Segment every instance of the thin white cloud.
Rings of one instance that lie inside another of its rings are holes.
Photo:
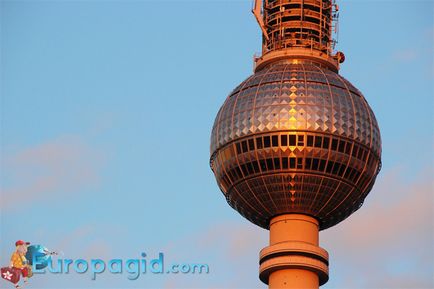
[[[331,264],[335,267],[331,273],[339,275],[352,276],[352,288],[433,288],[434,282],[432,272],[434,272],[434,186],[432,174],[429,169],[421,173],[412,180],[408,180],[404,172],[393,171],[384,173],[363,207],[346,221],[341,224],[322,233],[322,246],[327,249],[332,257]],[[329,288],[348,288],[347,280],[335,280]]]
[[[392,59],[396,61],[405,62],[410,62],[418,58],[418,52],[414,49],[401,49],[403,50],[399,50],[395,51],[393,55],[392,54]]]
[[[1,166],[2,170],[1,199],[1,205],[2,209],[14,209],[21,208],[32,201],[50,202],[54,198],[70,197],[72,192],[76,193],[84,189],[97,185],[100,180],[100,170],[104,160],[102,153],[85,144],[79,137],[61,137],[32,147],[26,148],[14,153],[7,153],[3,156]]]

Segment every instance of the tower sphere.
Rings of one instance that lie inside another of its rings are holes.
[[[360,91],[332,69],[320,62],[306,59],[285,59],[275,61],[261,67],[230,93],[217,115],[212,131],[210,164],[220,188],[229,204],[243,216],[258,226],[268,229],[271,219],[279,215],[291,213],[309,215],[318,220],[320,229],[325,229],[339,223],[360,208],[374,183],[381,166],[381,142],[379,128],[374,114]]]

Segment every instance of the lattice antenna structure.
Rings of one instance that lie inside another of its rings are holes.
[[[344,61],[343,53],[334,51],[337,40],[338,27],[339,15],[339,7],[334,0],[321,1],[313,0],[255,0],[252,11],[257,20],[262,32],[262,56],[255,58],[255,68],[259,69],[271,61],[284,58],[315,58],[325,63],[332,69],[338,71],[340,63]]]

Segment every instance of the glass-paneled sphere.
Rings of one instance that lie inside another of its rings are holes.
[[[320,222],[320,229],[325,229],[339,223],[361,207],[365,198],[372,188],[381,166],[381,139],[378,125],[374,114],[360,91],[338,74],[324,66],[310,61],[281,61],[267,66],[248,78],[232,91],[217,114],[211,136],[211,156],[210,163],[218,184],[225,196],[228,203],[243,216],[255,224],[268,229],[270,219],[280,214],[299,213],[315,217]]]

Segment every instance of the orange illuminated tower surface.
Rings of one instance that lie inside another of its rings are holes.
[[[262,55],[255,58],[255,72],[231,92],[218,112],[212,131],[210,164],[220,188],[230,206],[251,222],[270,231],[270,244],[260,252],[259,278],[272,289],[289,288],[317,288],[328,281],[328,252],[319,246],[319,232],[341,222],[361,207],[366,197],[371,190],[381,166],[381,139],[378,125],[373,112],[360,91],[338,73],[340,64],[345,60],[344,53],[334,51],[335,42],[333,35],[337,28],[339,9],[335,1],[303,0],[255,0],[253,12],[262,31]]]

